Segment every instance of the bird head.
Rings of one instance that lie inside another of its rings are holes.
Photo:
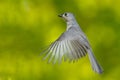
[[[66,12],[57,16],[64,18],[63,19],[68,22],[69,21],[74,20],[74,18],[73,14],[69,12]]]

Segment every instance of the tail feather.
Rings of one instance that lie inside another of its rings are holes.
[[[89,59],[91,64],[94,71],[100,74],[104,71],[103,70],[99,63],[97,61],[93,53],[92,54],[92,50],[87,50],[88,52]]]

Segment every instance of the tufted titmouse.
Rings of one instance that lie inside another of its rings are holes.
[[[66,21],[67,25],[67,28],[65,32],[63,33],[62,34],[59,38],[50,45],[43,53],[45,53],[45,57],[42,59],[46,59],[48,56],[49,58],[48,62],[54,61],[52,62],[55,63],[58,61],[60,63],[64,57],[65,62],[68,58],[70,62],[71,61],[76,61],[87,54],[88,52],[89,59],[91,64],[94,71],[98,73],[102,73],[103,71],[101,67],[98,63],[92,51],[92,49],[85,35],[81,29],[75,18],[73,14],[68,12],[65,12],[65,13],[58,15],[58,16],[62,18]]]

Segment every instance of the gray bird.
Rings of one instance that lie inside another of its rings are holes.
[[[88,52],[89,59],[91,64],[94,71],[98,73],[102,73],[103,71],[101,67],[98,63],[92,51],[92,49],[87,39],[87,38],[81,29],[75,18],[73,14],[68,12],[65,12],[65,13],[58,15],[58,16],[62,18],[66,21],[67,25],[67,28],[65,32],[55,41],[44,51],[41,53],[45,53],[45,57],[43,58],[44,60],[49,57],[48,63],[52,62],[51,61],[55,64],[58,61],[60,64],[63,58],[65,62],[68,58],[70,62],[71,61],[76,61],[82,57],[84,57]]]

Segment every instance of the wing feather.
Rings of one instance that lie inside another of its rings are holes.
[[[67,46],[65,45],[66,41],[66,39],[63,44],[64,56],[64,61],[67,61],[68,57],[68,55]]]
[[[79,34],[79,37],[77,36],[72,32],[69,31],[71,30],[67,31],[60,36],[56,41],[51,44],[47,50],[45,50],[46,56],[42,59],[46,59],[49,55],[50,57],[48,61],[49,62],[51,62],[53,60],[54,65],[58,60],[58,63],[61,63],[63,57],[64,57],[64,61],[66,61],[68,58],[70,62],[73,61],[77,60],[82,57],[86,55],[86,51],[87,52],[85,47],[86,45],[84,45],[83,36],[82,38]],[[85,43],[86,44],[86,40]]]
[[[60,46],[59,42],[56,49],[56,52],[53,64],[55,64],[57,60],[59,57],[60,50],[59,47],[60,47],[59,44]]]
[[[72,44],[74,49],[77,56],[76,58],[78,58],[76,59],[80,58],[80,53],[79,55],[80,51],[79,53],[79,48],[75,43],[75,41],[72,41]]]
[[[48,63],[50,63],[55,55],[56,51],[57,44],[58,44],[56,40],[56,43],[53,45],[55,45],[51,51],[51,55],[48,61]]]
[[[42,59],[44,60],[52,53],[53,49],[55,46],[56,42],[54,42],[54,44],[53,42],[47,50],[46,49],[46,54],[44,58]]]
[[[69,61],[70,63],[73,59],[73,55],[68,43],[68,39],[65,44],[67,49]]]
[[[62,57],[63,57],[65,53],[64,46],[65,43],[62,41],[60,42],[59,43],[59,51],[60,49],[58,56],[59,54],[59,57],[55,59],[58,59],[58,63],[61,63],[62,59]]]

